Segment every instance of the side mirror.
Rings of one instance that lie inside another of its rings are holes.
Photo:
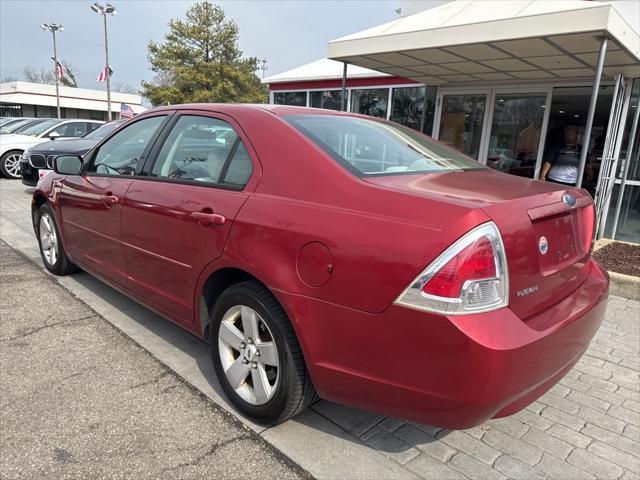
[[[51,132],[48,136],[48,137],[50,140],[54,140],[59,137],[61,137],[61,135],[59,133],[55,132]]]
[[[82,168],[82,159],[80,156],[70,155],[62,155],[54,158],[53,161],[53,170],[57,173],[65,175],[77,175],[81,172]]]

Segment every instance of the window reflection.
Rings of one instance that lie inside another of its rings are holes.
[[[284,105],[299,106],[306,106],[307,98],[307,91],[299,91],[297,92],[276,92],[273,94],[274,104]]]
[[[425,87],[402,87],[400,88],[393,88],[392,93],[392,106],[390,120],[401,124],[416,130],[420,130],[424,103]]]
[[[388,88],[382,89],[354,89],[351,93],[351,112],[377,117],[386,118],[388,101]]]
[[[545,94],[524,95],[520,94],[498,94],[496,97],[487,158],[487,166],[512,174],[530,178],[534,177],[545,107]]]
[[[486,95],[444,95],[443,102],[439,138],[443,142],[474,158],[478,159],[486,99]]]
[[[422,126],[422,132],[428,135],[432,135],[435,112],[437,89],[436,87],[426,88],[426,110],[423,121],[422,114],[425,104],[425,86],[420,87],[399,87],[392,90],[391,120],[414,129],[420,131]]]
[[[329,109],[339,111],[341,110],[342,96],[342,90],[326,90],[324,91],[314,91],[310,92],[310,107]]]

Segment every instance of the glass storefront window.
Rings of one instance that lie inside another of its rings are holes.
[[[534,177],[545,107],[546,94],[496,94],[487,159],[487,166],[512,174],[530,178]]]
[[[613,95],[614,86],[610,85],[602,85],[600,89],[590,139],[585,142],[583,137],[591,94],[591,87],[555,87],[553,91],[545,149],[542,164],[542,173],[548,171],[545,180],[554,180],[549,175],[555,161],[566,173],[556,178],[564,178],[566,183],[575,183],[577,176],[577,167],[581,150],[584,143],[588,149],[587,162],[582,187],[588,190],[593,197],[598,177]]]
[[[342,90],[328,90],[324,91],[310,91],[310,107],[329,109],[339,111],[341,110],[342,94]]]
[[[419,131],[421,125],[424,103],[425,87],[403,87],[392,89],[392,102],[390,120]]]
[[[478,160],[482,129],[486,100],[486,95],[468,94],[443,96],[443,101],[439,135],[439,140]]]
[[[627,183],[624,189],[617,226],[616,225],[615,240],[619,240],[634,243],[640,243],[640,186]],[[613,189],[609,206],[604,237],[611,239],[613,226],[620,189],[620,184],[616,184]]]
[[[302,106],[307,106],[307,91],[298,91],[296,92],[275,92],[273,95],[273,103],[281,105]]]
[[[382,118],[386,118],[388,101],[389,90],[386,88],[381,88],[379,89],[353,89],[351,92],[351,112]]]

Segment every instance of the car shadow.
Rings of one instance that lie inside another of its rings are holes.
[[[227,400],[213,368],[208,343],[160,316],[84,271],[67,277],[59,277],[60,282],[88,304],[126,335],[164,363],[192,386],[227,410],[232,412],[255,431],[262,433],[267,428],[253,423],[239,414]],[[403,452],[417,445],[437,441],[450,431],[409,423],[357,409],[318,399],[309,409],[288,422],[272,428],[285,429],[293,422],[314,430],[318,430],[343,440],[367,446],[383,453],[392,455]],[[403,440],[391,435],[391,427],[411,429],[410,434]]]

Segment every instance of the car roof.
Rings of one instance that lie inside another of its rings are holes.
[[[246,104],[224,103],[196,103],[192,104],[179,104],[157,107],[144,113],[168,110],[196,110],[215,111],[223,113],[236,113],[244,111],[251,111],[260,110],[272,113],[278,116],[296,114],[331,115],[338,115],[359,116],[353,113],[308,107],[301,107],[284,105],[266,104]]]
[[[56,119],[54,120],[59,120],[59,123],[68,123],[87,122],[103,124],[105,123],[104,121],[88,119],[81,119],[77,118],[79,119]],[[55,119],[50,119],[53,120]]]

